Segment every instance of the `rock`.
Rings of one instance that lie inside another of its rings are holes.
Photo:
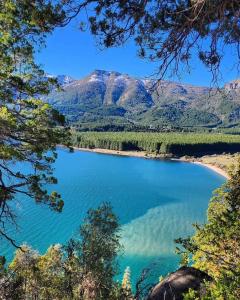
[[[190,288],[196,290],[201,290],[201,286],[202,286],[204,281],[210,281],[213,279],[209,275],[195,268],[191,267],[182,267],[171,274],[153,288],[149,295],[147,299],[150,300],[183,300],[183,294],[187,292]]]

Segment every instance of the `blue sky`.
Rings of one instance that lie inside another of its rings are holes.
[[[155,71],[157,67],[157,63],[148,62],[141,59],[137,56],[136,48],[132,40],[123,47],[99,50],[94,39],[89,32],[81,32],[78,28],[77,19],[66,27],[62,28],[56,29],[52,35],[48,37],[46,47],[37,54],[37,60],[43,67],[46,72],[56,75],[59,74],[66,74],[76,78],[84,77],[96,69],[101,69],[111,71],[116,71],[138,77],[146,77],[152,75]],[[192,69],[190,74],[182,72],[181,78],[171,78],[171,79],[192,84],[209,86],[211,83],[211,73],[194,57],[192,60]],[[232,64],[233,52],[229,48],[225,54],[224,65],[221,71],[222,75],[222,79],[219,85],[236,78],[240,76],[237,70]]]

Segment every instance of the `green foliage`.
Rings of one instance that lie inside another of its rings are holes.
[[[162,133],[126,132],[117,133],[109,132],[91,132],[85,133],[73,132],[73,144],[78,147],[87,148],[101,148],[106,149],[127,151],[128,150],[141,150],[149,152],[153,152],[165,155],[167,154],[178,155],[196,155],[211,154],[227,152],[235,152],[240,151],[240,139],[237,135],[210,134]]]
[[[14,280],[18,288],[14,291],[12,291],[11,299],[24,299],[28,298],[33,299],[46,299],[61,298],[63,292],[62,287],[64,282],[63,253],[59,244],[50,247],[45,254],[41,256],[38,252],[33,250],[28,246],[24,245],[21,250],[17,250],[14,258],[9,267],[9,272],[13,272]]]
[[[46,34],[48,34],[65,19],[65,14],[61,4],[56,1],[52,4],[48,1],[7,0],[0,2],[0,107],[0,216],[1,225],[0,233],[15,245],[14,241],[8,234],[4,225],[10,219],[14,221],[14,213],[9,202],[19,193],[32,197],[38,203],[44,203],[56,211],[62,211],[63,203],[60,195],[55,192],[49,195],[43,185],[56,183],[56,179],[52,175],[51,163],[56,159],[55,148],[57,144],[63,143],[68,131],[63,129],[64,117],[41,100],[40,96],[48,94],[56,84],[55,80],[45,78],[44,73],[34,60],[35,48],[43,45]],[[30,171],[24,174],[21,170],[21,163],[27,165]]]
[[[184,295],[184,300],[200,300],[199,295],[198,297],[198,292],[192,289],[188,289],[190,290]]]
[[[0,272],[0,278],[1,282],[0,291],[1,299],[33,299],[37,300],[54,299],[61,299],[68,300],[72,299],[87,300],[105,299],[114,300],[126,300],[131,298],[123,287],[113,279],[118,270],[116,262],[116,258],[119,253],[120,248],[119,239],[119,226],[118,221],[109,204],[105,203],[95,210],[90,209],[84,223],[80,229],[80,234],[79,238],[71,239],[66,246],[54,245],[49,247],[45,254],[41,255],[36,251],[32,250],[29,246],[23,245],[21,249],[17,250],[14,258],[7,269]]]
[[[171,0],[156,1],[156,0],[143,1],[136,4],[135,0],[125,1],[89,1],[85,0],[85,6],[91,5],[92,13],[88,17],[91,27],[92,33],[98,37],[100,44],[106,47],[110,47],[122,45],[132,37],[138,48],[138,53],[141,58],[146,58],[152,61],[159,61],[159,68],[158,73],[161,79],[165,74],[179,74],[180,70],[185,70],[182,65],[188,68],[191,61],[192,55],[199,59],[215,76],[222,61],[224,50],[226,45],[230,45],[235,50],[236,58],[233,54],[233,65],[239,62],[237,55],[238,51],[238,43],[240,36],[238,25],[239,19],[239,0],[224,0],[220,1],[202,0],[183,0],[179,1]]]
[[[87,279],[89,276],[96,286],[95,295],[95,299],[109,299],[110,297],[112,287],[114,283],[113,278],[117,273],[116,256],[120,249],[119,238],[119,223],[109,204],[105,203],[96,210],[89,210],[88,214],[83,225],[80,227],[80,232],[82,239],[78,249],[80,263],[83,268],[84,275]]]
[[[196,229],[195,235],[191,238],[185,240],[181,239],[178,241],[187,251],[191,256],[195,267],[207,272],[215,281],[207,287],[206,298],[202,299],[238,299],[240,292],[240,256],[239,252],[240,246],[240,161],[239,159],[237,167],[232,170],[230,179],[222,187],[215,191],[215,196],[211,199],[208,210],[208,221],[204,226],[195,225]]]

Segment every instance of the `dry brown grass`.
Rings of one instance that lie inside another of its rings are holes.
[[[237,159],[240,155],[240,153],[235,153],[237,154],[229,154],[215,155],[211,155],[203,156],[197,160],[205,164],[210,164],[218,167],[222,169],[227,172],[231,166],[236,164],[237,163]]]

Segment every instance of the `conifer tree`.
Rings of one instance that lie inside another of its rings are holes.
[[[189,71],[193,56],[195,62],[198,58],[213,75],[213,79],[217,78],[218,72],[228,47],[232,49],[232,67],[239,65],[240,59],[239,51],[240,33],[239,23],[240,17],[240,2],[237,0],[183,0],[179,1],[173,0],[152,0],[144,1],[133,0],[125,1],[105,0],[101,1],[87,0],[83,1],[75,0],[69,0],[69,2],[74,3],[76,13],[89,8],[87,17],[90,23],[91,31],[97,38],[101,46],[110,47],[123,45],[127,41],[132,38],[135,42],[138,48],[138,53],[140,57],[159,63],[159,67],[156,73],[160,79],[168,74],[179,74],[183,69]]]
[[[56,183],[57,179],[53,177],[51,165],[56,158],[56,145],[64,142],[66,131],[63,127],[65,118],[41,100],[42,96],[48,94],[57,84],[56,80],[46,77],[43,70],[35,63],[35,53],[44,43],[45,37],[64,21],[66,15],[60,2],[42,1],[36,0],[32,1],[24,0],[0,0],[0,7],[0,125],[0,235],[5,237],[13,244],[17,246],[13,239],[8,232],[5,225],[9,221],[16,223],[14,208],[10,204],[16,195],[23,194],[35,199],[36,203],[44,203],[54,210],[60,212],[63,207],[63,201],[57,191],[49,194],[44,185]],[[22,162],[28,168],[29,172],[22,172]]]

